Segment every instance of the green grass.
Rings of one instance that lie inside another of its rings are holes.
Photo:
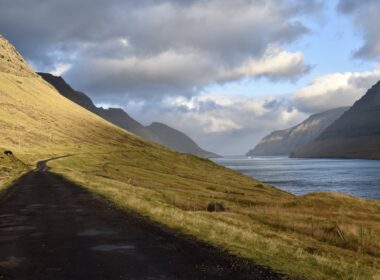
[[[62,174],[92,192],[99,194],[121,209],[133,210],[165,225],[213,244],[231,252],[290,275],[295,275],[310,279],[379,279],[380,259],[380,202],[365,200],[337,194],[312,194],[301,197],[296,197],[220,166],[208,160],[189,155],[179,154],[135,136],[107,122],[63,97],[39,77],[35,75],[7,42],[0,38],[0,149],[11,149],[20,161],[14,162],[5,157],[0,158],[0,184],[2,188],[33,166],[39,160],[70,154],[74,156],[50,162],[53,171]],[[226,208],[225,212],[209,213],[205,210],[209,202],[222,202]]]

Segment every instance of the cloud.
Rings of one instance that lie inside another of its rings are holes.
[[[310,84],[296,92],[292,98],[292,101],[297,108],[303,112],[312,113],[321,112],[330,109],[345,106],[352,106],[353,103],[365,94],[368,89],[380,79],[380,68],[378,67],[371,71],[361,72],[355,72],[333,73],[317,77]]]
[[[60,76],[64,73],[68,71],[71,67],[71,65],[69,64],[59,63],[55,65],[55,68],[50,71],[50,73],[56,76]]]
[[[367,59],[380,59],[380,38],[378,34],[380,33],[379,17],[380,3],[378,0],[364,0],[360,1],[350,0],[340,0],[338,6],[338,11],[348,16],[352,19],[354,28],[357,28],[364,42],[362,46],[354,52],[354,56],[358,58]]]
[[[240,66],[236,69],[234,69],[228,74],[225,76],[231,75],[235,78],[248,77],[267,77],[273,80],[282,79],[295,79],[309,71],[311,67],[304,65],[304,57],[302,53],[298,52],[292,53],[284,51],[278,48],[273,48],[269,47],[265,52],[262,57],[258,59],[252,58],[246,61]]]
[[[199,95],[189,97],[169,96],[161,100],[143,101],[138,102],[132,101],[126,106],[127,111],[134,115],[138,115],[140,120],[146,124],[158,119],[173,127],[185,132],[192,137],[203,147],[221,154],[242,154],[253,148],[260,139],[272,131],[291,127],[306,119],[309,115],[344,106],[352,106],[354,102],[363,96],[368,89],[380,79],[380,68],[376,68],[371,71],[361,72],[339,72],[318,76],[307,85],[300,89],[290,94],[279,96],[250,97],[244,96],[226,96],[215,93],[204,92]]]
[[[293,49],[295,42],[312,31],[308,27],[313,19],[305,17],[318,13],[322,7],[321,0],[300,1],[294,0],[137,0],[0,0],[0,33],[7,37],[38,70],[62,74],[73,87],[89,94],[97,102],[106,106],[119,104],[130,114],[146,124],[159,120],[187,133],[204,147],[220,153],[243,153],[252,148],[257,140],[272,130],[288,127],[304,119],[312,108],[307,108],[306,101],[293,99],[288,96],[246,97],[242,96],[222,96],[206,92],[207,86],[251,79],[267,79],[271,81],[295,80],[311,70],[302,52]]]
[[[279,80],[284,79],[293,80],[309,71],[309,67],[304,64],[303,54],[299,52],[293,53],[270,47],[260,58],[250,58],[235,67],[228,67],[200,53],[195,52],[179,53],[172,50],[148,57],[142,57],[130,56],[122,58],[92,58],[81,61],[71,68],[67,75],[69,80],[76,80],[76,77],[81,77],[74,85],[79,88],[85,88],[91,93],[100,95],[105,92],[136,98],[146,99],[153,95],[157,96],[174,95],[189,96],[196,95],[201,88],[213,83],[224,83],[244,79],[265,77],[272,80]]]
[[[184,97],[167,97],[159,103],[146,101],[138,106],[134,103],[128,105],[126,109],[133,115],[139,115],[145,124],[149,124],[152,120],[159,119],[163,122],[186,133],[195,139],[197,143],[203,147],[221,154],[243,154],[253,147],[258,140],[270,131],[291,126],[301,121],[307,117],[307,114],[301,112],[290,103],[287,96],[274,97],[274,96],[257,98],[242,96],[225,96],[212,93],[203,93],[200,95],[188,98]]]
[[[87,92],[105,96],[127,96],[131,98],[151,98],[156,96],[175,95],[191,96],[199,93],[205,85],[234,81],[249,78],[287,79],[294,80],[307,72],[309,68],[304,61],[302,53],[286,51],[286,47],[310,31],[303,21],[305,15],[315,13],[321,9],[321,0],[304,1],[284,0],[212,0],[208,1],[198,0],[184,1],[176,0],[108,0],[67,0],[63,1],[55,0],[0,0],[0,32],[13,42],[39,71],[52,71],[60,65],[72,65],[63,75],[76,87]]]

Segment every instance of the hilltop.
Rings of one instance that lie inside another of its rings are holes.
[[[256,146],[256,147],[248,152],[246,156],[289,156],[294,151],[311,142],[317,138],[322,132],[345,112],[350,108],[347,107],[343,107],[330,110],[310,116],[310,117],[301,123],[291,128],[283,130],[275,131],[262,139]]]

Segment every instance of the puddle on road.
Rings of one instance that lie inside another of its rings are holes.
[[[136,247],[132,245],[122,244],[106,244],[104,245],[100,245],[92,247],[92,250],[106,252],[122,252],[132,250],[136,248]]]
[[[78,233],[78,236],[91,236],[108,235],[114,235],[117,233],[110,229],[89,229],[82,232]]]

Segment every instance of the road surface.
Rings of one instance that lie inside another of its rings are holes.
[[[178,279],[183,280],[212,279],[283,279],[283,277],[266,268],[260,267],[222,252],[212,247],[169,231],[139,216],[114,209],[87,191],[59,176],[48,171],[45,162],[40,162],[36,170],[20,178],[0,199],[0,279],[92,279],[147,279],[151,280]]]

